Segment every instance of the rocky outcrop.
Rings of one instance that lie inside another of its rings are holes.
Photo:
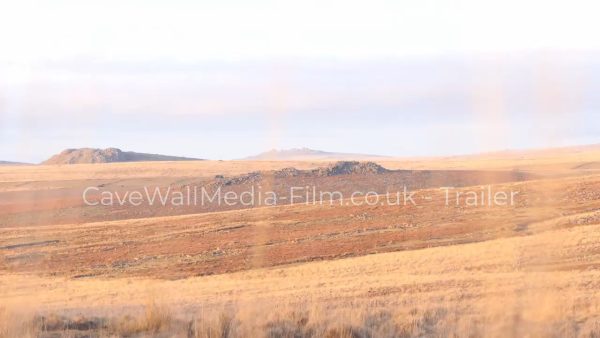
[[[317,176],[332,176],[343,175],[358,174],[362,175],[371,174],[380,174],[384,173],[389,172],[389,170],[373,162],[344,161],[340,161],[333,164],[327,167],[319,168],[312,171],[313,174]]]
[[[305,173],[302,171],[292,167],[287,167],[289,168],[284,168],[280,170],[278,170],[274,172],[274,176],[277,178],[282,178],[295,177],[303,175]]]
[[[222,185],[227,186],[234,185],[238,185],[250,183],[254,183],[259,182],[262,178],[261,172],[252,172],[247,174],[233,177],[234,178],[226,178],[222,176],[220,178],[216,178],[217,182],[216,181],[217,185]]]
[[[227,178],[222,175],[215,176],[214,183],[217,186],[243,185],[248,183],[252,184],[257,183],[265,179],[273,178],[280,182],[286,179],[299,177],[302,178],[314,178],[345,175],[374,175],[387,173],[391,171],[373,162],[344,161],[340,161],[325,167],[322,167],[310,170],[301,170],[291,167],[281,169],[270,172],[253,172],[246,174]]]

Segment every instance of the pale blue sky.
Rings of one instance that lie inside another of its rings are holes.
[[[80,1],[0,3],[0,160],[37,162],[67,147],[118,147],[129,150],[218,159],[238,158],[273,148],[306,147],[326,150],[404,156],[454,154],[513,148],[539,147],[600,142],[600,40],[595,35],[600,29],[595,14],[599,8],[593,1],[544,2],[512,1],[483,2],[467,0],[461,1],[285,2],[112,1],[97,3]]]

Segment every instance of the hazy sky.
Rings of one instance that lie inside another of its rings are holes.
[[[238,158],[272,148],[308,147],[326,150],[408,156],[464,153],[510,148],[539,147],[600,142],[600,21],[596,19],[600,6],[593,1],[231,1],[54,1],[0,1],[0,160],[40,161],[65,148],[113,146],[128,150],[210,158]]]

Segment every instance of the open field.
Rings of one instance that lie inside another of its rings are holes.
[[[257,269],[236,273],[168,281],[138,277],[75,280],[63,277],[37,277],[19,274],[2,275],[1,297],[8,309],[17,309],[16,313],[32,313],[39,310],[73,317],[80,314],[120,318],[125,313],[144,313],[144,308],[158,304],[166,313],[187,323],[196,320],[198,327],[212,327],[221,314],[226,314],[235,320],[234,332],[241,336],[265,334],[270,327],[280,325],[290,330],[314,330],[321,333],[340,327],[369,328],[377,336],[399,336],[403,332],[408,335],[509,336],[559,337],[570,336],[593,337],[599,333],[600,307],[600,224],[544,232],[529,236],[499,239],[485,242],[375,255],[277,268]],[[298,325],[299,317],[307,321]]]
[[[0,335],[4,337],[32,336],[55,337],[111,336],[274,337],[396,337],[429,336],[518,337],[598,337],[600,333],[600,174],[595,166],[596,152],[587,150],[579,154],[536,154],[523,165],[516,158],[458,158],[445,169],[443,159],[400,162],[377,162],[387,168],[402,171],[328,176],[278,176],[280,169],[292,167],[303,171],[329,165],[321,162],[223,162],[137,163],[61,166],[0,167],[0,188]],[[415,192],[416,205],[354,204],[347,198],[324,204],[290,204],[222,210],[175,210],[164,214],[120,206],[98,210],[81,206],[81,189],[90,184],[120,191],[148,184],[164,187],[213,182],[218,174],[235,183],[223,184],[236,191],[258,182],[276,190],[306,182],[330,189],[376,189],[409,185]],[[513,205],[486,205],[485,198],[498,191],[515,192]],[[468,191],[476,191],[483,200],[472,206],[465,201]],[[247,173],[260,172],[259,181],[246,181]],[[455,186],[447,196],[442,186]],[[39,222],[29,220],[22,215],[34,215]]]
[[[83,223],[112,220],[190,214],[238,209],[243,207],[184,207],[170,208],[159,207],[136,208],[112,206],[108,208],[85,206],[81,194],[88,187],[120,192],[155,188],[181,190],[189,186],[207,186],[215,183],[215,177],[243,178],[251,173],[263,174],[260,182],[235,185],[231,189],[245,189],[254,183],[260,183],[275,190],[288,190],[290,185],[313,185],[325,189],[348,191],[356,189],[371,190],[381,193],[403,186],[418,189],[446,186],[461,186],[516,181],[545,177],[549,178],[583,176],[599,172],[600,149],[596,145],[582,148],[569,148],[565,150],[487,154],[478,156],[461,156],[446,158],[418,159],[393,159],[377,162],[385,168],[399,172],[390,174],[344,180],[318,177],[311,179],[298,180],[294,178],[278,179],[272,177],[274,172],[287,168],[306,170],[327,166],[330,162],[316,161],[200,161],[178,162],[141,162],[98,164],[21,166],[0,167],[0,227],[24,225],[41,225]]]
[[[487,240],[501,237],[520,236],[559,227],[570,227],[577,224],[589,224],[599,220],[600,200],[600,175],[492,185],[494,191],[517,191],[514,206],[470,207],[450,196],[446,206],[446,192],[438,188],[421,190],[415,195],[418,205],[347,205],[349,200],[333,201],[334,205],[306,205],[280,206],[182,216],[146,218],[120,221],[35,227],[0,228],[0,249],[4,255],[3,271],[52,274],[74,278],[101,276],[117,276],[138,275],[165,278],[180,278],[291,263],[345,257],[378,252],[417,249],[426,247]]]
[[[175,162],[137,162],[101,164],[5,166],[0,167],[0,183],[21,183],[25,188],[39,182],[140,178],[173,177],[211,177],[215,175],[234,175],[263,170],[273,170],[289,167],[304,169],[317,167],[329,161],[197,161]],[[443,169],[482,169],[509,170],[516,169],[555,172],[571,171],[575,169],[599,169],[600,144],[578,148],[552,149],[546,150],[505,152],[475,155],[423,158],[390,158],[376,162],[389,169],[428,170]]]

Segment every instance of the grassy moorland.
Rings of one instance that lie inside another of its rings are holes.
[[[536,179],[491,184],[493,191],[519,191],[514,205],[501,206],[446,204],[444,191],[434,187],[419,190],[414,197],[420,201],[416,206],[370,205],[319,205],[292,205],[95,222],[36,225],[21,224],[0,227],[0,337],[355,337],[523,337],[599,337],[600,328],[600,175],[585,155],[580,160],[568,156],[566,161],[530,161],[529,173],[536,174]],[[10,168],[2,172],[4,203],[18,204],[19,199],[8,200],[14,191],[61,189],[81,178],[52,177],[55,166]],[[128,165],[99,165],[88,175],[113,175],[110,180],[133,174],[128,179],[148,181],[144,169],[137,179],[132,171],[119,172]],[[479,159],[461,159],[460,169],[470,169],[485,164]],[[23,181],[18,170],[36,171],[38,180]],[[168,170],[168,164],[133,164],[146,166],[150,172]],[[250,172],[265,163],[253,163],[239,172]],[[207,168],[193,169],[195,164],[186,162],[187,170],[209,172]],[[483,187],[467,186],[456,189],[463,193]],[[222,163],[195,163],[200,166],[218,166]],[[304,163],[299,168],[314,168],[316,164]],[[291,166],[287,162],[267,170]]]

